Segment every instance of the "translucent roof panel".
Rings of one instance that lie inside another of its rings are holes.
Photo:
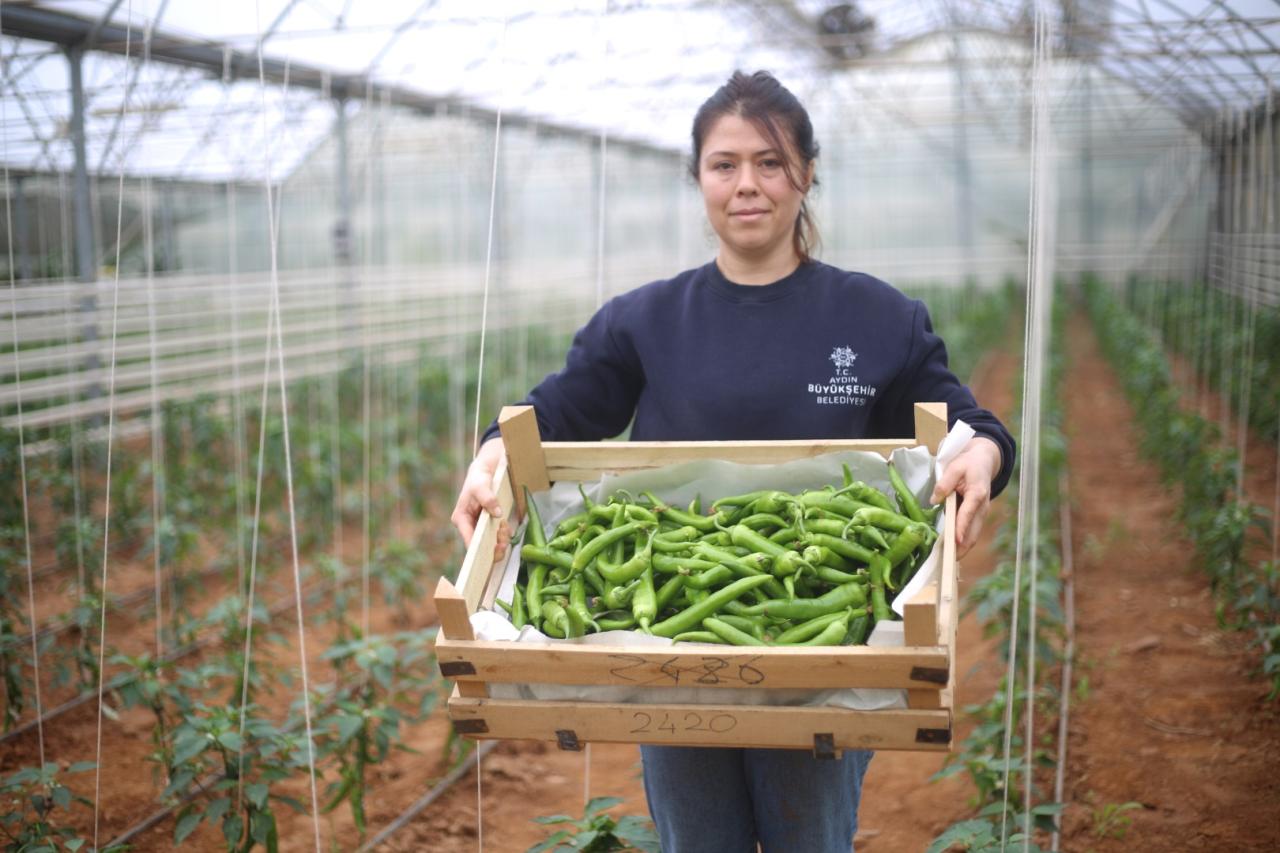
[[[694,109],[734,69],[769,68],[800,94],[820,92],[841,70],[921,62],[908,47],[940,31],[976,31],[1030,45],[1033,3],[1026,0],[866,0],[854,4],[819,0],[548,0],[476,4],[473,0],[225,0],[216,4],[187,0],[73,0],[0,7],[4,38],[3,158],[12,168],[64,172],[71,164],[69,65],[60,47],[21,29],[20,17],[38,12],[81,22],[92,30],[96,48],[84,58],[88,158],[91,170],[214,180],[286,176],[330,130],[335,114],[327,95],[345,89],[350,98],[381,97],[383,88],[528,119],[662,148],[683,149]],[[1280,4],[1272,0],[1065,0],[1043,3],[1054,25],[1054,53],[1082,59],[1177,113],[1189,127],[1264,103],[1280,70]],[[190,45],[204,48],[204,60],[183,66],[147,57]],[[263,92],[255,78],[258,46],[276,70]]]

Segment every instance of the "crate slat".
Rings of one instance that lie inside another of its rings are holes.
[[[937,693],[946,683],[950,658],[944,647],[848,647],[837,650],[820,647],[746,647],[679,644],[669,647],[640,647],[623,645],[519,644],[519,654],[513,654],[511,642],[457,641],[447,638],[437,640],[435,650],[438,661],[454,670],[471,670],[470,674],[457,676],[457,680],[507,683],[587,684],[654,687],[805,688],[819,689],[857,687],[894,688],[919,688]]]
[[[815,749],[815,736],[828,735],[835,751],[854,749],[948,751],[951,739],[951,712],[947,710],[908,710],[856,711],[846,709],[784,706],[698,705],[646,705],[490,699],[469,699],[455,694],[447,704],[458,731],[473,737],[556,740],[563,745],[590,742],[637,743],[672,745]]]

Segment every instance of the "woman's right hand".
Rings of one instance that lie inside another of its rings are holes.
[[[495,437],[483,444],[469,467],[459,496],[450,520],[461,534],[465,545],[469,547],[482,510],[490,513],[499,523],[494,555],[495,561],[504,557],[511,541],[512,531],[502,512],[492,485],[498,467],[505,454],[505,448],[501,437]]]

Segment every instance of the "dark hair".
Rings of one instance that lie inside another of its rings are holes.
[[[750,75],[736,70],[728,81],[701,105],[694,119],[692,130],[692,156],[689,172],[696,182],[700,176],[700,159],[703,142],[712,125],[725,115],[736,115],[751,123],[783,155],[784,171],[793,187],[802,193],[819,183],[815,177],[806,186],[794,170],[793,153],[798,156],[805,173],[818,156],[819,148],[808,113],[797,98],[767,71],[758,71]],[[820,242],[818,231],[806,198],[801,204],[793,236],[793,246],[802,263],[810,261]]]

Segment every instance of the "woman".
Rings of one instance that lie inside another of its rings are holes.
[[[978,432],[944,473],[931,498],[938,503],[954,490],[960,499],[956,531],[961,556],[976,542],[992,497],[1006,485],[1013,464],[1014,440],[947,368],[945,347],[932,331],[924,306],[868,275],[840,270],[812,259],[816,231],[806,203],[819,153],[810,120],[801,103],[769,73],[736,74],[699,109],[693,125],[690,169],[719,242],[715,260],[707,265],[620,295],[606,303],[575,337],[564,369],[541,382],[530,394],[544,440],[596,440],[620,434],[630,423],[632,440],[766,440],[905,436],[914,434],[913,403],[921,401],[947,402],[950,422],[963,419]],[[872,753],[847,750],[840,761],[820,761],[803,751],[642,746],[647,799],[666,853],[774,851],[849,852],[856,829],[861,782]],[[466,477],[452,520],[469,543],[480,509],[499,513],[490,484],[504,450],[493,424]],[[499,553],[509,546],[510,528],[500,526]]]

